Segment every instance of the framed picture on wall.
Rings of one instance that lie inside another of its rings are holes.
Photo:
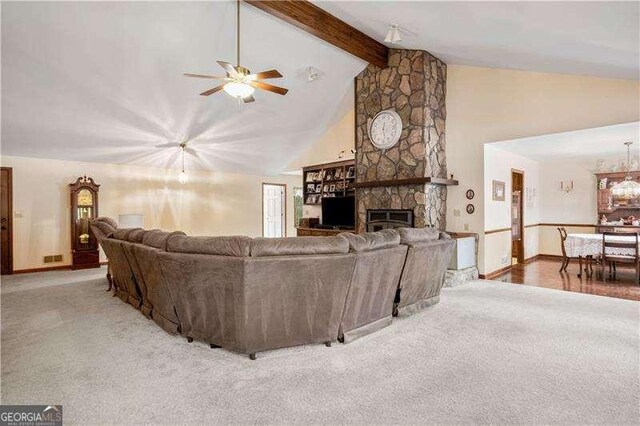
[[[505,183],[506,182],[502,181],[493,180],[492,183],[492,197],[493,201],[505,201]]]

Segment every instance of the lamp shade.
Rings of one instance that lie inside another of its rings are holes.
[[[143,228],[143,214],[120,214],[118,218],[118,226],[122,228]]]
[[[225,92],[234,97],[245,98],[252,95],[255,89],[250,85],[243,82],[237,82],[233,81],[235,82],[230,82],[224,85],[223,88]]]

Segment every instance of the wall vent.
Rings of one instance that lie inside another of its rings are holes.
[[[46,263],[52,263],[61,262],[63,261],[63,257],[62,254],[57,254],[59,255],[54,255],[44,256],[43,258],[43,262]]]

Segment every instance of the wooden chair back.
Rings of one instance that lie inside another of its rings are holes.
[[[567,237],[567,233],[565,228],[563,227],[559,227],[557,228],[560,234],[561,240],[561,248],[563,257],[565,258],[567,257],[566,252],[565,244]]]
[[[636,261],[640,257],[638,244],[639,242],[639,237],[638,233],[628,232],[602,232],[602,253],[603,259],[607,260],[607,257],[616,256],[614,255],[607,255],[607,248],[629,249],[633,250],[635,254],[634,256]],[[616,241],[606,237],[631,237],[629,241]]]

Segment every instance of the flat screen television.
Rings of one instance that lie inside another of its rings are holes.
[[[327,226],[347,228],[355,228],[355,196],[348,196],[346,197],[326,197],[322,198],[322,225]]]

